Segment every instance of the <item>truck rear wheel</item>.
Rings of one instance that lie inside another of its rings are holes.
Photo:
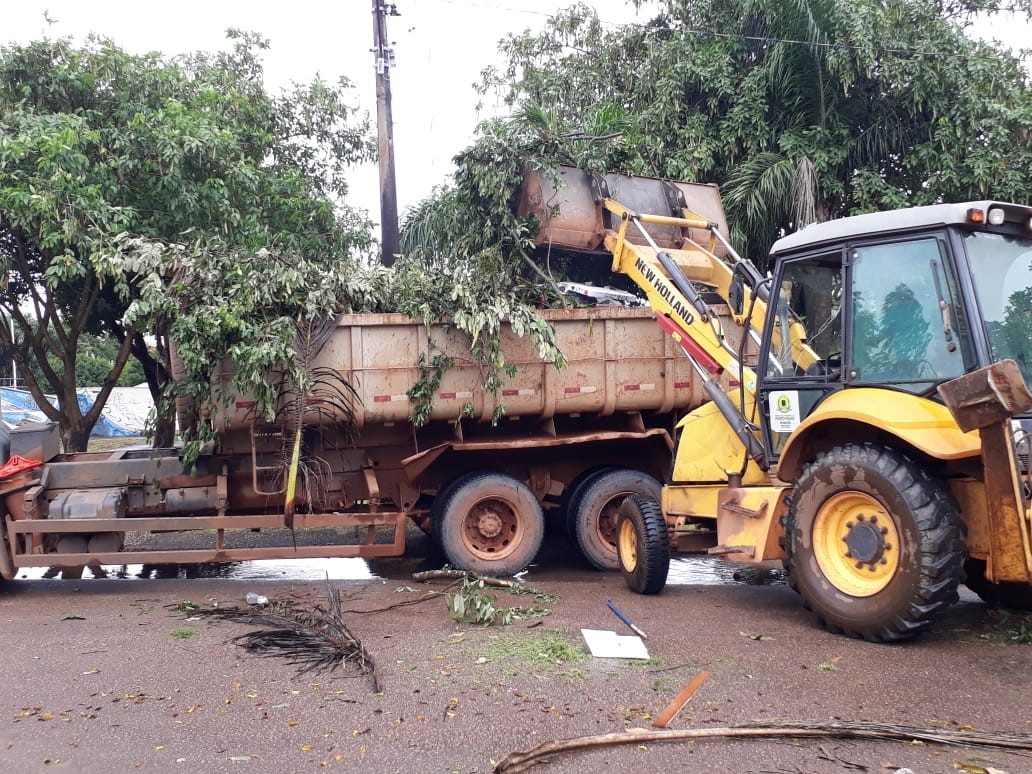
[[[488,471],[480,470],[461,474],[440,488],[431,505],[430,514],[430,528],[429,533],[438,546],[442,546],[442,527],[444,520],[444,509],[455,489],[463,484],[471,478],[487,473]]]
[[[787,565],[791,583],[816,618],[827,629],[877,642],[908,639],[930,625],[936,614],[957,600],[964,554],[964,530],[958,512],[942,485],[930,478],[920,466],[896,450],[868,443],[837,447],[823,453],[806,466],[796,482],[786,522]]]
[[[658,502],[661,495],[661,484],[650,476],[635,470],[615,468],[605,469],[586,479],[571,496],[568,506],[567,518],[571,536],[588,562],[599,571],[619,570],[620,562],[617,553],[617,535],[620,505],[627,496],[636,495]]]
[[[624,499],[619,509],[617,544],[621,572],[628,587],[639,594],[657,594],[664,588],[669,570],[670,558],[669,539],[661,508],[655,500],[637,495],[632,495]]]
[[[442,503],[439,532],[441,545],[449,562],[457,568],[487,575],[511,575],[525,568],[535,557],[542,543],[545,529],[542,508],[528,487],[511,476],[499,473],[478,473],[464,478],[446,491],[446,501]]]

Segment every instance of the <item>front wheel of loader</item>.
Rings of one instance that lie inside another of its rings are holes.
[[[483,472],[464,477],[446,492],[446,500],[442,503],[439,528],[440,542],[449,563],[456,568],[490,576],[514,575],[532,562],[541,546],[545,529],[542,508],[530,489],[520,481],[503,473]]]
[[[664,588],[669,570],[670,550],[666,525],[660,506],[655,500],[637,495],[632,495],[625,498],[620,506],[617,530],[617,550],[621,572],[628,587],[636,593],[649,595],[657,594]]]
[[[956,508],[942,484],[932,479],[918,464],[891,448],[868,443],[844,445],[822,453],[797,478],[786,522],[787,565],[791,583],[820,623],[830,630],[880,643],[911,638],[931,624],[936,614],[957,600],[964,559],[964,529]]]

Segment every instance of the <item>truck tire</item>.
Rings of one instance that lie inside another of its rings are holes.
[[[456,477],[440,488],[431,505],[430,514],[430,527],[429,534],[438,546],[442,546],[442,529],[444,508],[453,491],[471,478],[490,472],[479,470],[465,473]]]
[[[563,530],[571,545],[577,545],[577,529],[576,506],[584,489],[597,476],[620,469],[614,466],[599,466],[583,471],[571,482],[562,495],[559,512]]]
[[[785,524],[790,585],[800,593],[805,606],[826,629],[878,643],[911,638],[930,625],[937,614],[957,600],[965,552],[964,529],[956,507],[941,483],[932,479],[918,464],[896,450],[870,443],[844,445],[822,453],[805,467],[795,484]]]
[[[545,528],[541,505],[527,486],[511,476],[499,473],[482,472],[465,477],[449,490],[441,509],[440,528],[440,544],[450,564],[459,569],[492,576],[512,575],[526,567],[535,558],[543,540]]]
[[[658,502],[661,496],[661,484],[653,477],[635,470],[615,468],[602,470],[584,481],[571,496],[567,511],[567,521],[574,541],[587,561],[595,568],[602,571],[611,571],[620,569],[620,563],[617,553],[617,534],[620,505],[627,496],[636,495]]]
[[[670,564],[670,544],[665,521],[659,503],[654,500],[637,495],[632,495],[624,499],[619,509],[618,534],[618,555],[621,571],[628,587],[636,593],[649,595],[658,594],[665,586]]]
[[[968,558],[965,564],[966,586],[988,604],[1001,606],[1021,611],[1032,611],[1032,586],[1027,584],[1014,582],[996,583],[989,581],[986,577],[986,561],[980,559]]]

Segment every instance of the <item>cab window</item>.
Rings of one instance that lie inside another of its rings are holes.
[[[894,384],[909,391],[922,392],[931,385],[965,373],[964,359],[954,326],[957,318],[952,279],[946,270],[945,245],[935,237],[859,247],[852,252],[850,381],[857,383]]]

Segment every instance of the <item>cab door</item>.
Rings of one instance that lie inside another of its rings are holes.
[[[769,461],[774,463],[791,433],[826,395],[842,388],[845,327],[843,290],[845,286],[844,265],[845,248],[837,248],[806,256],[782,261],[776,270],[766,326],[771,335],[765,337],[757,370],[760,376],[759,399],[764,439]]]

